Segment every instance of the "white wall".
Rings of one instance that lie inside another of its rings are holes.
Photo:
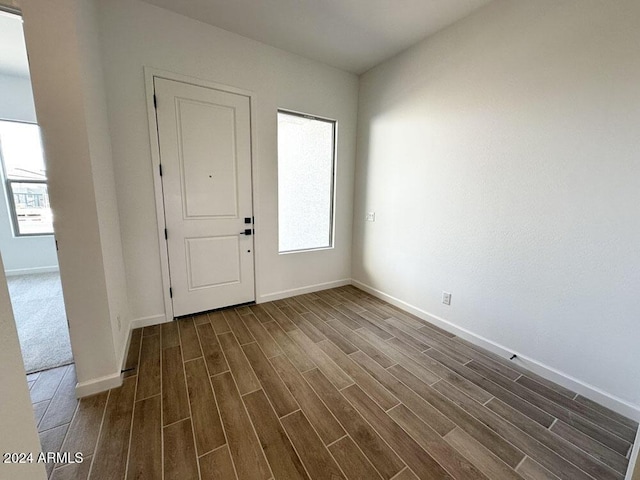
[[[137,319],[164,315],[159,248],[164,248],[158,240],[152,169],[143,70],[147,66],[253,91],[257,99],[254,160],[258,176],[254,178],[256,230],[256,265],[258,302],[278,292],[350,278],[351,232],[358,80],[355,76],[288,53],[138,1],[115,0],[100,2],[103,57],[123,245],[132,316]],[[339,120],[336,240],[332,250],[278,256],[277,227],[276,112],[278,107],[317,114]]]
[[[362,76],[360,88],[358,150],[353,257],[353,278],[577,380],[636,408],[640,406],[638,286],[640,282],[640,189],[637,182],[640,177],[640,64],[638,60],[640,3],[635,0],[604,2],[597,0],[541,0],[534,2],[499,0]],[[443,289],[454,294],[451,307],[440,304]],[[376,223],[364,223],[365,212],[376,211]]]
[[[57,260],[54,237],[50,236],[34,237],[14,237],[11,222],[5,189],[5,183],[3,179],[0,183],[0,250],[3,254],[7,274],[36,272],[45,269],[57,269]],[[30,79],[26,77],[20,77],[0,74],[0,120],[7,120],[36,123],[36,118]]]
[[[83,3],[78,16],[78,32],[81,39],[79,50],[85,83],[84,98],[91,163],[94,185],[105,280],[113,338],[117,357],[122,365],[128,339],[130,319],[125,271],[115,183],[110,131],[108,121],[106,94],[103,76],[96,1],[92,0]]]
[[[120,274],[123,261],[119,255],[118,224],[114,219],[115,203],[109,135],[99,68],[100,59],[95,14],[92,0],[31,0],[22,4],[26,42],[29,55],[34,96],[48,162],[49,190],[59,248],[58,257],[78,381],[78,392],[83,395],[121,383],[120,365],[129,319],[121,301],[126,295],[124,276]],[[121,330],[117,324],[117,315],[123,316]]]
[[[35,460],[41,449],[30,399],[25,370],[22,361],[22,357],[2,263],[0,256],[0,383],[2,387],[0,391],[0,448],[0,452],[32,452]],[[0,463],[0,478],[20,480],[34,480],[46,478],[44,464],[8,464]]]

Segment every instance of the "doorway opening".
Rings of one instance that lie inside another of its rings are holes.
[[[31,374],[73,363],[68,327],[59,273],[52,212],[49,203],[45,160],[35,110],[21,16],[0,10],[0,133],[0,252],[2,256],[26,372]]]

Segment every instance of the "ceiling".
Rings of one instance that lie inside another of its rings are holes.
[[[0,74],[19,76],[29,76],[29,70],[25,42],[22,27],[22,19],[18,16],[0,11]]]
[[[360,74],[441,29],[468,15],[491,0],[179,0],[143,0],[149,3],[250,38],[354,73]]]

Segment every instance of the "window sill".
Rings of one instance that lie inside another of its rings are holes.
[[[306,249],[297,250],[285,251],[279,251],[278,254],[281,255],[285,255],[301,253],[314,252],[329,250],[332,250],[336,247],[332,246],[328,246],[326,247],[322,247]]]

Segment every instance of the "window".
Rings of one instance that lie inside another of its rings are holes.
[[[278,111],[278,199],[279,253],[326,248],[333,247],[333,211],[336,125],[335,121],[284,111]]]
[[[47,181],[39,127],[34,124],[4,121],[0,121],[0,153],[8,203],[13,223],[14,233],[17,236],[53,234],[52,213],[50,207],[46,179]]]

